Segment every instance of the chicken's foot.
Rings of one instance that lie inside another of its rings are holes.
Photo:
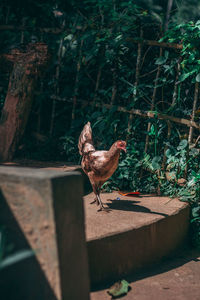
[[[98,201],[97,197],[91,202],[89,203],[92,204],[97,203],[95,204],[99,205],[99,201]]]
[[[100,211],[104,211],[109,212],[110,211],[109,208],[105,207],[103,204],[99,195],[97,195],[97,197],[100,207],[101,208],[97,210]]]

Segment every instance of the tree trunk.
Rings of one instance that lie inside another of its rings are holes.
[[[10,76],[7,94],[1,116],[0,123],[0,161],[11,160],[13,157],[25,130],[27,122],[31,109],[34,91],[35,83],[43,65],[47,62],[48,55],[47,50],[47,45],[40,43],[27,45],[27,52],[22,52],[18,50],[13,50],[11,54],[4,55],[5,58],[14,63],[12,72]]]

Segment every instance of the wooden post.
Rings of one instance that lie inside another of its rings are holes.
[[[4,55],[4,57],[14,63],[13,69],[10,76],[8,90],[1,116],[0,123],[0,161],[12,160],[20,140],[24,133],[31,108],[36,80],[42,67],[47,62],[48,56],[48,52],[47,45],[42,43],[36,43],[34,44],[28,44],[26,53],[18,50],[14,49],[11,54]]]

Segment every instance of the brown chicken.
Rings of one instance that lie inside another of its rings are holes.
[[[119,140],[114,143],[108,151],[99,151],[95,150],[93,143],[92,136],[92,131],[91,126],[89,121],[84,127],[80,135],[79,140],[78,146],[80,155],[82,156],[82,160],[81,165],[83,170],[88,176],[93,189],[93,191],[96,197],[92,203],[95,203],[100,206],[100,211],[105,209],[101,200],[100,195],[100,190],[102,185],[110,178],[117,168],[120,155],[120,151],[122,150],[126,152],[126,142]]]

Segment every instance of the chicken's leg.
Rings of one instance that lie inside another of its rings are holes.
[[[98,206],[99,204],[97,197],[95,197],[95,199],[91,202],[89,203],[92,204],[96,203]]]
[[[97,206],[98,205],[100,204],[97,196],[98,192],[98,190],[95,184],[92,184],[92,188],[95,195],[95,197],[94,201],[90,202],[90,204],[92,204],[96,202]]]
[[[100,207],[99,211],[104,210],[106,210],[106,208],[104,207],[100,197],[100,192],[99,194],[98,192],[97,197]]]
[[[100,182],[97,184],[96,184],[93,182],[92,181],[90,177],[91,186],[92,184],[93,191],[96,197],[95,196],[95,201],[97,205],[100,205],[100,209],[97,211],[104,211],[109,212],[110,210],[108,208],[104,207],[104,206],[100,197],[100,192],[102,184],[102,182]],[[94,203],[94,201],[90,202],[93,203]]]
[[[97,211],[106,210],[107,210],[106,206],[105,208],[100,197],[100,193],[102,184],[100,181],[98,187],[96,187],[97,194],[96,195],[96,196],[98,200],[99,206],[100,204],[100,209]]]
[[[95,200],[97,205],[100,205],[100,209],[98,210],[104,210],[106,209],[103,204],[100,197],[100,190],[99,186],[95,185],[97,184],[92,184],[93,191],[96,197]]]

